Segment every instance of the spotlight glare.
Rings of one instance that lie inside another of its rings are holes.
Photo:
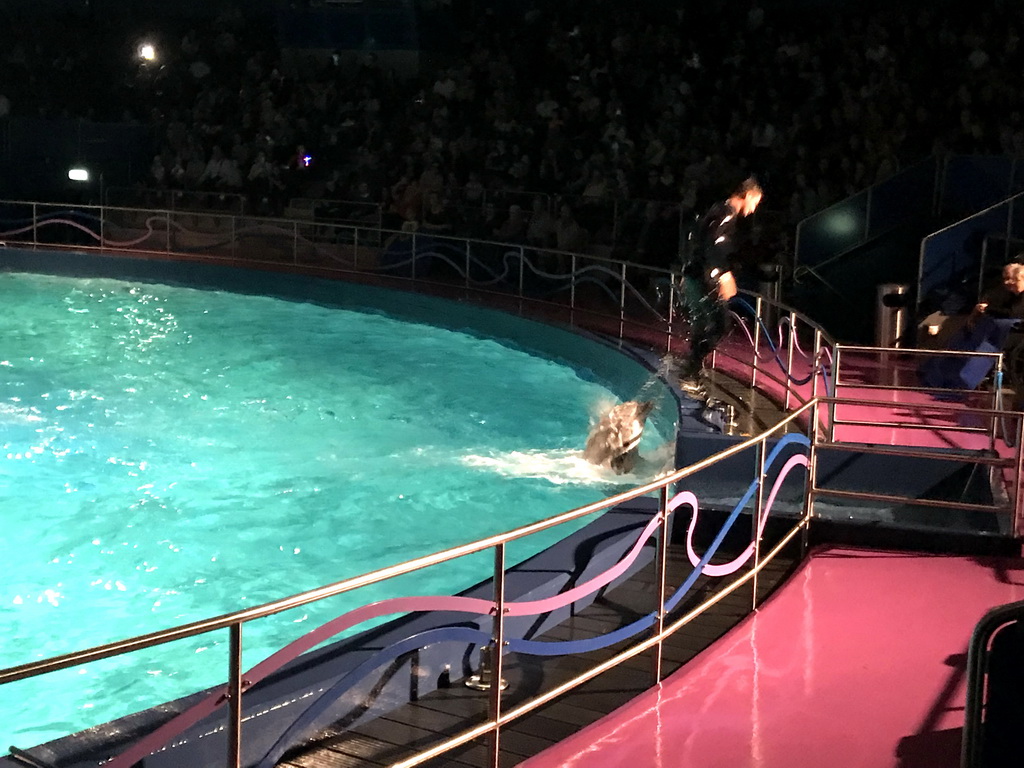
[[[87,169],[79,167],[75,167],[68,170],[68,178],[73,181],[85,182],[89,181],[89,172]]]
[[[145,61],[150,62],[154,61],[156,57],[156,51],[154,46],[149,43],[143,43],[138,50],[139,57]]]

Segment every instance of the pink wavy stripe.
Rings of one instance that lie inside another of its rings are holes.
[[[511,602],[507,604],[507,614],[513,616],[533,615],[548,612],[566,606],[608,584],[623,574],[637,558],[642,548],[661,522],[662,518],[661,513],[654,515],[629,552],[618,564],[589,580],[573,588],[560,593],[552,597],[533,601]]]
[[[181,231],[182,227],[175,222],[169,221],[166,217],[156,216],[146,218],[145,224],[147,231],[145,235],[134,240],[122,241],[116,241],[109,238],[103,238],[102,244],[117,247],[129,247],[137,245],[148,239],[154,234],[153,221],[161,220],[174,225]]]
[[[98,242],[117,247],[130,247],[138,244],[149,238],[154,232],[151,222],[162,217],[150,217],[146,222],[147,234],[137,239],[128,241],[116,241],[105,238],[101,239],[93,230],[75,221],[61,218],[48,219],[34,225],[38,229],[53,224],[65,224],[84,232]],[[22,228],[0,233],[0,237],[10,236],[32,230],[33,224]]]
[[[386,600],[360,607],[341,616],[304,635],[265,659],[242,676],[248,686],[254,685],[279,668],[286,662],[334,635],[364,621],[392,613],[428,610],[449,610],[479,614],[488,614],[494,605],[492,601],[482,599],[459,597],[406,597]],[[160,727],[105,764],[109,768],[128,768],[163,746],[173,737],[217,710],[226,700],[227,686],[223,685],[211,691],[207,697]]]
[[[783,482],[793,467],[799,465],[807,467],[809,461],[806,455],[798,454],[791,457],[783,466],[778,475],[760,516],[757,528],[757,538],[760,538],[777,494]],[[688,527],[686,541],[687,555],[692,565],[696,567],[701,559],[693,550],[693,535],[698,515],[697,498],[689,491],[679,494],[669,505],[670,510],[683,503],[691,504],[694,511]],[[733,573],[743,566],[753,555],[756,541],[752,541],[744,551],[732,561],[718,565],[706,564],[702,570],[703,574],[712,577],[724,576]]]
[[[495,604],[491,600],[453,596],[418,596],[384,600],[358,608],[332,620],[304,635],[263,660],[242,676],[249,688],[300,655],[343,631],[370,619],[390,614],[417,611],[453,611],[481,615],[491,613]],[[163,746],[172,738],[216,711],[226,701],[227,685],[212,690],[208,696],[138,741],[106,764],[105,768],[128,768]],[[627,555],[614,566],[582,584],[552,597],[534,601],[512,602],[506,605],[508,615],[519,616],[547,612],[567,605],[609,583],[623,574],[636,559],[647,540],[661,522],[661,514],[652,518]]]

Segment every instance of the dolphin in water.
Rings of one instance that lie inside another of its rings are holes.
[[[615,406],[602,417],[592,428],[587,440],[583,454],[584,459],[596,465],[607,467],[620,474],[632,472],[639,458],[638,446],[644,429],[646,419],[654,406],[654,401],[646,401],[627,401]]]

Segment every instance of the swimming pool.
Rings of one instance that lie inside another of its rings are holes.
[[[254,605],[524,524],[608,495],[618,484],[647,478],[615,478],[578,459],[593,410],[617,398],[590,371],[552,361],[498,340],[417,319],[264,297],[140,282],[1,273],[0,368],[0,495],[7,574],[0,610],[6,640],[0,664],[6,667]],[[114,660],[0,688],[5,743],[29,746],[209,686],[225,676],[223,640],[201,638],[173,655],[151,651],[129,661]],[[263,621],[246,636],[246,665],[348,607],[397,593],[451,594],[489,575],[489,555]],[[510,559],[520,559],[569,532],[562,529],[512,548]],[[652,427],[645,439],[646,455],[655,455],[664,438]]]

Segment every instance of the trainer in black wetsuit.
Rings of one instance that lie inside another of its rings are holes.
[[[681,373],[681,384],[687,391],[698,392],[702,389],[699,379],[706,358],[713,350],[725,332],[727,315],[727,303],[736,293],[736,283],[731,271],[730,258],[736,248],[736,226],[739,218],[753,213],[760,201],[763,193],[756,181],[748,179],[726,200],[715,204],[707,211],[698,224],[690,257],[683,267],[679,298],[680,307],[690,326],[690,355]]]

